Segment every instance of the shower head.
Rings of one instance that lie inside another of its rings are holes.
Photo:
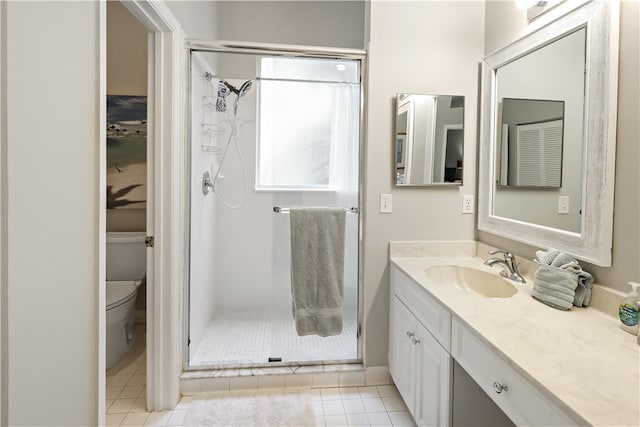
[[[237,88],[229,83],[225,80],[221,80],[225,85],[228,88],[239,97],[241,97],[248,93],[252,86],[252,81],[250,80],[245,81],[240,87],[241,88]]]
[[[251,80],[247,80],[240,86],[238,95],[239,97],[243,96],[247,93],[249,92],[252,87],[252,83],[253,84]]]

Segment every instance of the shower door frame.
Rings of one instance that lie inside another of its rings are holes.
[[[358,177],[358,201],[359,205],[358,222],[358,268],[357,301],[357,358],[353,360],[338,360],[299,362],[270,362],[262,364],[237,365],[214,365],[191,366],[189,350],[190,318],[190,250],[191,230],[190,215],[185,214],[185,270],[183,336],[183,371],[204,371],[216,369],[223,369],[259,367],[276,367],[280,366],[354,363],[363,363],[363,352],[364,348],[362,327],[363,323],[364,303],[364,222],[365,211],[364,206],[365,152],[365,120],[364,103],[367,69],[367,50],[330,47],[246,42],[242,41],[209,41],[197,39],[185,39],[187,54],[185,77],[187,76],[187,91],[189,98],[187,103],[187,140],[189,144],[185,144],[186,174],[184,194],[186,210],[190,209],[192,188],[189,183],[192,171],[191,158],[191,121],[192,117],[191,104],[191,79],[192,52],[206,52],[235,54],[281,56],[291,56],[303,58],[318,58],[358,60],[360,64],[360,105]]]

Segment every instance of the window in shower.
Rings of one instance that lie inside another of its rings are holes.
[[[345,172],[342,163],[356,155],[358,147],[360,88],[359,62],[342,60],[280,57],[261,57],[259,61],[259,77],[258,112],[259,117],[257,177],[256,188],[263,189],[334,190],[344,186],[344,180],[349,178]]]
[[[360,60],[322,58],[270,56],[232,53],[191,51],[190,145],[189,252],[187,369],[224,368],[359,362],[358,325],[360,222],[358,213],[347,213],[345,232],[343,328],[342,334],[328,337],[297,335],[292,313],[290,220],[288,213],[275,213],[273,207],[360,207]],[[204,171],[213,176],[220,172],[215,188],[206,195],[201,191]],[[223,95],[228,109],[220,112],[216,107]],[[229,88],[250,87],[245,91],[224,91]],[[234,203],[246,194],[246,204]]]

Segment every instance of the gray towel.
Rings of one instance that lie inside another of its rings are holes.
[[[293,314],[296,324],[296,329],[299,336],[314,334],[321,336],[341,335],[343,324],[342,306],[343,302],[345,228],[346,211],[342,208],[291,208],[290,213],[291,241],[291,281],[293,301]]]
[[[593,276],[589,273],[583,270],[578,273],[578,286],[576,289],[576,293],[574,301],[574,305],[579,307],[583,307],[589,305],[591,297],[592,292],[592,288],[594,280]]]
[[[536,272],[532,292],[532,296],[544,303],[558,309],[569,310],[573,305],[575,294],[575,290],[578,285],[578,276],[572,272],[561,268],[548,265],[541,265]]]
[[[575,290],[573,305],[579,307],[586,307],[590,302],[594,279],[591,274],[583,270],[577,261],[567,254],[555,249],[550,249],[547,251],[535,251],[538,263],[553,266],[571,272],[577,275],[578,284]]]

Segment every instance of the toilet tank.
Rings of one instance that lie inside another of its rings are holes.
[[[144,279],[146,274],[146,246],[145,242],[146,232],[106,232],[106,281],[117,281],[140,280]]]

